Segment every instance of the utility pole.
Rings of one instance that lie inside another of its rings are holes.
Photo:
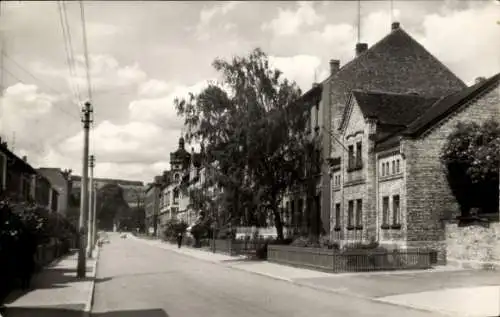
[[[97,240],[97,221],[96,216],[97,198],[97,182],[94,181],[93,192],[94,190],[93,199],[93,222],[92,226],[93,230],[93,244],[94,246]]]
[[[90,175],[89,182],[89,201],[88,212],[89,216],[88,223],[88,236],[87,240],[88,240],[87,250],[88,258],[92,258],[92,254],[94,246],[94,227],[93,229],[94,221],[94,214],[93,210],[94,204],[93,199],[94,201],[94,181],[93,174],[95,163],[95,159],[94,155],[90,155],[89,160]]]
[[[88,187],[89,143],[89,128],[92,121],[91,116],[92,111],[92,106],[90,102],[86,102],[82,111],[83,115],[82,121],[84,130],[83,157],[82,169],[81,190],[80,212],[79,223],[79,246],[77,270],[77,278],[85,278],[86,274],[86,228],[85,228],[89,202],[88,199]]]

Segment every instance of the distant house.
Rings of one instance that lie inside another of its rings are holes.
[[[69,200],[72,187],[70,171],[64,171],[59,168],[47,168],[45,167],[37,169],[37,172],[48,180],[57,193],[56,196],[58,196],[57,201],[55,201],[50,205],[53,206],[57,205],[56,211],[62,215],[66,215],[69,207]],[[54,200],[56,198],[50,198]]]
[[[0,140],[0,183],[3,193],[13,201],[19,202],[28,201],[34,197],[31,197],[32,191],[32,178],[37,174],[35,170],[27,161],[27,157],[20,158],[7,148],[7,144]]]
[[[347,148],[331,161],[333,214],[332,219],[333,230],[331,238],[342,243],[376,240],[383,244],[401,247],[430,247],[439,251],[438,260],[444,264],[446,254],[445,232],[442,220],[451,216],[459,210],[456,201],[449,188],[444,168],[439,158],[447,137],[451,133],[457,122],[483,122],[491,118],[500,118],[500,98],[497,91],[499,84],[500,74],[457,92],[439,98],[425,95],[353,90],[349,97],[338,130],[339,140]]]
[[[145,220],[146,228],[148,232],[156,236],[158,233],[159,216],[160,210],[161,188],[163,176],[156,176],[153,183],[150,183],[146,186],[144,195],[145,203]]]

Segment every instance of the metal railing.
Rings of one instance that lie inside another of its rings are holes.
[[[268,245],[268,261],[283,264],[337,273],[348,272],[382,271],[387,270],[422,269],[427,269],[432,267],[432,258],[436,252],[427,249],[387,250],[350,250],[344,251],[316,248],[307,248],[287,246]]]

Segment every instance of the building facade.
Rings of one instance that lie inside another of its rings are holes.
[[[161,192],[162,176],[155,176],[153,183],[148,184],[146,187],[144,196],[145,202],[145,218],[146,230],[151,234],[157,237],[158,231],[158,227],[160,204]]]
[[[332,219],[332,239],[343,244],[357,242],[377,241],[382,244],[399,248],[416,247],[429,247],[438,251],[438,261],[444,264],[446,257],[445,232],[442,220],[455,216],[459,208],[449,188],[445,170],[440,160],[441,152],[448,137],[458,122],[474,122],[481,123],[491,118],[500,118],[500,99],[497,90],[500,76],[496,75],[475,85],[443,97],[383,92],[353,91],[348,100],[343,117],[339,123],[338,136],[347,149],[331,163],[333,212]]]
[[[57,204],[57,212],[62,215],[66,215],[69,207],[69,202],[70,196],[72,189],[71,174],[71,170],[62,170],[58,168],[38,168],[37,172],[44,177],[51,183],[52,187],[56,190],[57,194],[53,194],[58,196],[57,203],[53,203],[52,206]]]
[[[339,129],[347,104],[353,90],[370,91],[378,91],[403,94],[415,94],[428,97],[440,97],[465,89],[466,85],[444,65],[439,61],[400,27],[399,22],[393,22],[390,33],[370,48],[365,42],[356,44],[354,59],[341,67],[336,60],[332,60],[330,76],[322,84],[321,100],[319,108],[320,125],[323,161],[321,187],[321,202],[322,224],[326,232],[330,232],[330,218],[336,205],[331,201],[332,179],[328,162],[329,157],[334,160],[344,156],[347,150],[345,145],[338,142],[341,138]]]

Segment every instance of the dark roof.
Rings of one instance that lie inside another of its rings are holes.
[[[370,92],[355,90],[352,93],[364,116],[370,118],[376,118],[378,122],[384,125],[391,125],[406,126],[430,108],[438,98],[421,96],[410,94],[402,94],[382,92]]]
[[[7,157],[7,159],[12,161],[14,165],[12,165],[19,168],[23,171],[32,174],[37,174],[36,170],[28,163],[8,149],[5,145],[1,144],[0,145],[0,152],[3,152]]]
[[[411,136],[417,136],[425,131],[434,124],[441,120],[459,108],[466,103],[497,85],[500,81],[500,73],[461,91],[442,98],[437,102],[421,116],[410,124],[404,134]]]
[[[366,51],[345,65],[336,73],[327,80],[331,82],[331,91],[334,104],[346,104],[348,98],[352,89],[358,89],[372,91],[388,91],[406,94],[414,92],[422,96],[438,97],[459,91],[467,87],[465,83],[455,75],[421,45],[402,29],[398,27]]]
[[[379,137],[376,146],[378,151],[391,148],[398,145],[401,136],[417,137],[426,131],[431,127],[457,110],[463,105],[493,88],[500,82],[500,73],[493,76],[488,79],[478,83],[459,92],[440,98],[429,107],[427,109],[424,113],[411,122],[406,128],[391,134],[387,134],[383,137]]]

